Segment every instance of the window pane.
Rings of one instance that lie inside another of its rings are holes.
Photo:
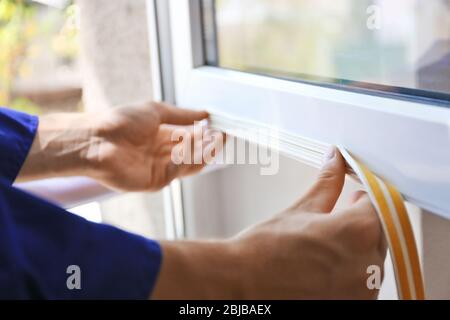
[[[205,46],[209,64],[244,71],[294,79],[347,85],[437,98],[449,101],[450,93],[450,0],[333,0],[204,0]],[[211,30],[215,30],[215,39],[211,38]]]

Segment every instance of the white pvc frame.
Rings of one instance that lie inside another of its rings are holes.
[[[175,102],[172,53],[171,42],[169,8],[165,0],[146,0],[146,4],[148,21],[148,28],[150,59],[151,64],[152,86],[153,97],[154,101],[165,101],[171,103]],[[163,189],[165,230],[166,238],[170,240],[180,239],[185,237],[185,231],[184,216],[182,198],[182,186],[180,180],[175,180],[168,186]]]
[[[380,176],[394,184],[409,201],[428,211],[450,218],[450,108],[427,105],[418,101],[410,101],[339,90],[212,67],[202,66],[203,53],[201,43],[199,0],[168,0],[170,20],[176,103],[182,107],[207,109],[213,114],[225,114],[251,123],[258,123],[301,138],[308,138],[323,144],[336,144],[343,146]]]

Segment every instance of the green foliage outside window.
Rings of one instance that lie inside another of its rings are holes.
[[[78,54],[78,30],[74,21],[76,14],[76,7],[72,2],[62,14],[64,14],[65,22],[61,28],[55,32],[56,19],[52,19],[51,15],[43,17],[39,15],[39,10],[42,6],[31,1],[23,0],[0,0],[0,105],[9,107],[23,111],[36,114],[40,113],[40,107],[24,97],[13,97],[12,93],[15,80],[19,77],[26,77],[31,71],[32,67],[27,62],[27,58],[38,53],[39,48],[33,45],[34,40],[38,38],[48,39],[49,44],[56,56],[65,61],[70,61],[75,59]]]

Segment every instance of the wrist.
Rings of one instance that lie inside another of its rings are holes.
[[[229,241],[162,241],[161,245],[163,252],[163,260],[157,284],[153,293],[153,298],[158,299],[239,299],[243,297],[242,280],[244,273],[240,265],[242,257],[239,256],[236,246]]]

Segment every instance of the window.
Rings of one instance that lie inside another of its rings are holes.
[[[450,0],[413,1],[409,0],[341,0],[331,1],[303,0],[252,0],[248,1],[230,0],[203,0],[204,34],[207,64],[248,72],[350,89],[355,87],[370,90],[382,91],[450,101]]]
[[[147,0],[169,15],[158,15],[159,31],[171,35],[170,43],[155,53],[173,62],[170,72],[161,72],[169,78],[173,76],[172,86],[176,103],[183,107],[206,109],[231,133],[235,127],[270,127],[278,134],[280,151],[290,156],[295,155],[302,163],[284,158],[280,164],[286,174],[263,179],[248,167],[238,169],[229,167],[183,181],[182,189],[185,229],[188,236],[213,236],[229,234],[268,214],[272,214],[290,191],[294,191],[293,198],[301,193],[302,184],[309,184],[314,174],[309,165],[320,165],[320,145],[337,144],[346,148],[378,174],[396,185],[412,204],[435,214],[450,218],[450,105],[448,83],[449,1],[435,0],[347,0],[244,0]],[[428,295],[436,297],[448,296],[448,290],[442,286],[444,274],[435,270],[448,270],[448,262],[441,259],[447,249],[449,226],[435,216],[425,214],[417,217],[415,234],[423,234],[423,259]],[[302,20],[310,22],[315,28],[300,28]],[[308,39],[310,45],[291,39]],[[393,272],[385,271],[392,284]],[[310,157],[307,153],[315,153],[316,158]],[[288,50],[300,52],[288,55]],[[165,27],[161,21],[170,21]],[[343,28],[344,33],[333,32]]]
[[[184,107],[208,109],[225,130],[232,132],[235,127],[268,127],[276,131],[280,151],[310,165],[320,166],[321,153],[326,145],[333,144],[345,147],[378,174],[393,183],[409,201],[432,212],[449,217],[450,201],[447,195],[450,187],[450,100],[448,59],[449,53],[449,1],[439,0],[421,1],[351,0],[322,1],[302,0],[172,0],[167,3],[170,14],[170,33],[172,38],[169,51],[172,55],[176,104]],[[164,1],[158,1],[158,5],[164,6]]]

